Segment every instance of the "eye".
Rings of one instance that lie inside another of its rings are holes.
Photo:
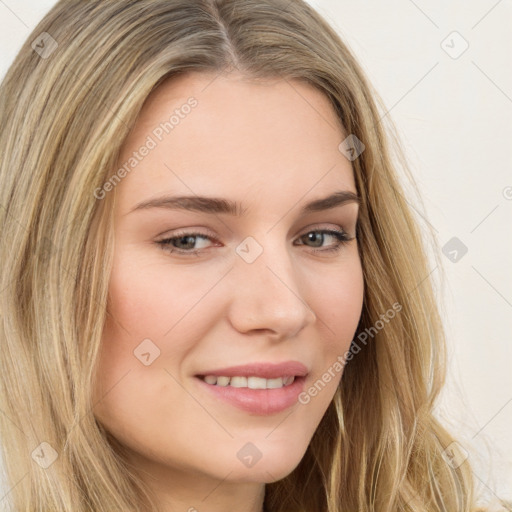
[[[175,252],[181,254],[193,254],[197,255],[205,247],[195,248],[190,247],[195,245],[196,239],[208,240],[212,240],[213,238],[202,233],[192,232],[188,232],[156,242],[165,250],[169,252]]]
[[[155,242],[159,245],[167,252],[188,255],[194,255],[198,256],[206,246],[205,241],[217,241],[211,236],[203,233],[195,232],[183,232],[171,237]],[[311,241],[314,245],[312,247],[313,252],[322,252],[322,253],[339,251],[343,246],[355,238],[351,238],[342,230],[319,229],[317,230],[312,230],[300,236],[297,240],[302,241],[297,245],[306,245]],[[321,248],[326,240],[334,238],[336,243],[333,246],[325,248]],[[200,247],[195,246],[199,240],[203,241]]]
[[[350,238],[343,230],[333,230],[321,229],[319,230],[313,230],[308,232],[300,237],[299,240],[305,239],[307,242],[311,242],[315,243],[313,251],[316,252],[337,252],[346,244],[355,238]],[[324,241],[330,237],[336,239],[335,245],[327,248],[319,249],[315,247],[321,247]]]

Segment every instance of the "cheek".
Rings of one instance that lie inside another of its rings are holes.
[[[354,257],[349,261],[344,262],[336,271],[330,270],[328,274],[321,276],[321,284],[310,290],[318,290],[311,294],[312,299],[310,305],[317,315],[318,327],[322,332],[327,348],[338,350],[348,348],[353,338],[361,315],[364,297],[364,281],[362,269],[359,259]]]
[[[108,312],[101,342],[98,375],[94,392],[95,415],[118,439],[132,440],[134,444],[149,434],[147,430],[152,424],[165,425],[172,416],[171,402],[182,400],[179,387],[165,370],[180,380],[180,364],[194,345],[195,337],[185,335],[186,321],[179,321],[185,317],[193,297],[189,300],[176,290],[188,290],[184,283],[179,281],[179,272],[174,272],[172,276],[164,268],[146,264],[141,260],[137,262],[133,258],[129,261],[118,255],[112,270],[109,286]],[[150,365],[143,364],[143,353],[149,353]],[[183,400],[182,409],[191,401]],[[188,295],[194,295],[193,290]]]
[[[132,338],[150,338],[161,339],[170,335],[178,328],[182,318],[186,317],[200,297],[208,290],[208,282],[191,272],[185,272],[177,266],[162,264],[162,260],[156,263],[148,261],[147,257],[127,248],[124,252],[119,251],[114,262],[109,285],[109,300],[108,309],[112,316],[118,323],[117,328],[124,327],[130,334]]]
[[[320,335],[316,358],[316,372],[311,378],[303,393],[299,397],[299,402],[309,410],[312,418],[317,418],[322,416],[329,405],[340,382],[343,373],[346,354],[356,333],[362,310],[364,295],[364,280],[361,266],[359,260],[355,258],[341,267],[335,272],[330,272],[316,283],[323,284],[321,293],[312,293],[309,304],[317,316],[317,328]]]
[[[185,272],[182,268],[155,262],[127,246],[126,250],[117,250],[110,279],[106,321],[101,344],[101,373],[105,390],[128,371],[134,374],[141,372],[141,383],[151,375],[154,380],[154,373],[144,372],[150,368],[143,365],[136,355],[150,352],[152,370],[167,368],[177,375],[181,370],[180,364],[208,331],[211,322],[217,318],[207,293],[219,278],[213,273]]]
[[[120,264],[114,266],[109,285],[109,298],[108,309],[113,321],[117,322],[117,328],[124,327],[134,337],[148,337],[160,335],[165,329],[169,329],[173,319],[174,305],[169,303],[169,293],[164,293],[164,287],[160,286],[155,276],[141,268],[136,270],[127,265]]]

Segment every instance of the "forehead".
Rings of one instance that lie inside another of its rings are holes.
[[[284,79],[255,80],[237,73],[226,75],[193,72],[168,78],[146,100],[135,125],[122,148],[118,165],[136,164],[117,187],[116,192],[120,197],[119,205],[125,211],[143,198],[163,192],[231,197],[238,200],[255,198],[281,201],[289,195],[295,202],[310,191],[314,197],[336,189],[356,190],[351,164],[337,148],[346,136],[336,112],[325,94],[303,81]]]

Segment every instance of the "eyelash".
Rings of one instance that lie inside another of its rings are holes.
[[[176,253],[186,255],[194,255],[199,256],[200,252],[206,249],[185,250],[172,247],[171,243],[182,238],[197,237],[205,239],[214,240],[213,237],[197,232],[184,232],[172,237],[155,242],[164,250],[171,253]],[[334,236],[338,241],[337,245],[326,249],[312,248],[312,252],[330,253],[339,251],[346,244],[355,238],[348,238],[348,236],[343,230],[317,229],[319,230],[312,230],[300,236],[299,239],[304,237],[311,233],[320,233]]]

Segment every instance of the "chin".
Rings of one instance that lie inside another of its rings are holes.
[[[227,480],[238,483],[254,483],[269,484],[281,480],[289,475],[297,466],[300,461],[287,464],[286,462],[274,463],[268,460],[265,464],[261,461],[252,468],[231,468],[231,472]],[[230,470],[226,468],[227,472],[223,475],[217,475],[218,478],[223,479]]]
[[[254,444],[249,442],[241,444],[241,448],[237,448],[235,464],[232,457],[224,457],[221,472],[217,463],[213,469],[215,473],[223,473],[219,477],[224,479],[229,472],[229,480],[235,482],[271,483],[282,479],[289,475],[299,464],[307,448],[307,444],[302,449],[298,449],[297,444],[291,443],[283,443],[275,444],[263,440]]]

